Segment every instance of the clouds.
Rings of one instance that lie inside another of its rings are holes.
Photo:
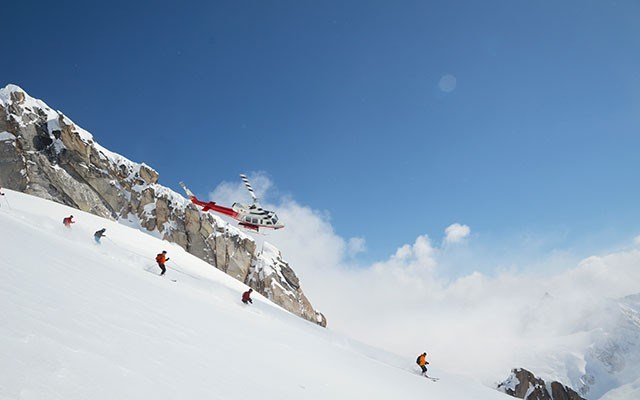
[[[366,245],[366,241],[364,238],[360,237],[353,237],[348,240],[347,248],[348,250],[348,254],[352,257],[353,257],[360,253],[365,252],[367,248]]]
[[[452,244],[457,243],[461,241],[465,238],[469,236],[470,232],[470,228],[466,225],[462,225],[458,223],[454,223],[445,229],[445,235],[444,244]]]
[[[455,278],[447,271],[458,259],[495,260],[495,254],[517,255],[519,247],[530,248],[529,241],[509,241],[509,252],[494,246],[505,246],[504,240],[487,247],[474,247],[470,226],[454,222],[443,230],[442,247],[424,233],[412,242],[400,246],[387,258],[368,265],[356,265],[357,254],[366,251],[366,237],[343,238],[334,231],[328,213],[298,203],[290,197],[283,197],[274,204],[264,204],[277,211],[287,228],[270,234],[265,239],[277,246],[300,278],[302,287],[314,306],[327,315],[330,329],[343,332],[354,338],[408,357],[425,350],[431,354],[433,367],[465,372],[488,381],[507,375],[511,367],[530,365],[550,348],[557,345],[558,337],[571,335],[593,324],[586,317],[607,300],[638,292],[640,253],[639,249],[589,257],[576,264],[564,254],[558,262],[558,253],[538,254],[531,264],[507,269],[496,267],[513,264],[508,259],[497,262],[495,268],[486,272],[472,271]],[[217,188],[215,192],[221,194],[245,190],[239,184],[233,189]],[[250,176],[267,191],[272,183]],[[578,346],[582,342],[574,340],[572,346]],[[263,241],[266,237],[258,236],[257,241]]]

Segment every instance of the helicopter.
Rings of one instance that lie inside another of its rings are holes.
[[[186,186],[183,182],[178,182],[182,187],[193,204],[199,205],[204,213],[211,210],[230,217],[237,220],[239,225],[250,230],[258,232],[260,228],[267,228],[277,230],[285,227],[280,222],[275,212],[263,209],[260,205],[252,187],[246,175],[240,174],[242,180],[249,192],[253,200],[252,205],[247,205],[237,202],[232,205],[231,208],[219,205],[212,201],[208,202],[204,202],[198,199]]]

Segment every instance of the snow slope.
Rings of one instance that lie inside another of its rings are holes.
[[[510,398],[475,381],[440,370],[436,364],[429,371],[441,381],[432,382],[419,376],[414,362],[364,345],[300,319],[254,293],[254,305],[246,306],[239,301],[244,285],[174,245],[112,221],[31,196],[5,190],[6,196],[0,199],[0,242],[2,246],[0,299],[0,399],[248,399],[406,399],[410,398],[491,400]],[[168,250],[168,273],[161,278],[153,260],[160,250]],[[107,236],[99,246],[93,240],[93,232],[104,227]],[[69,229],[62,227],[62,218],[72,214],[77,222]]]

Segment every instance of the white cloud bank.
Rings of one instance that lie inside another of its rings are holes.
[[[314,305],[327,316],[329,327],[368,343],[407,356],[408,366],[418,353],[425,351],[431,355],[431,367],[467,373],[487,382],[507,376],[511,367],[529,366],[535,353],[556,345],[557,338],[598,323],[584,318],[608,298],[617,298],[639,292],[640,272],[640,250],[636,249],[618,253],[590,257],[575,265],[541,270],[536,268],[487,273],[474,272],[453,280],[438,269],[465,246],[447,246],[469,238],[470,227],[455,223],[446,228],[442,248],[435,246],[427,235],[418,236],[414,243],[401,246],[389,258],[365,267],[355,267],[349,263],[353,255],[366,249],[364,238],[342,238],[334,231],[325,213],[302,205],[286,197],[277,206],[267,205],[277,211],[286,228],[269,234],[266,240],[276,245],[301,279],[302,288]],[[240,184],[232,190],[218,188],[214,193],[240,192],[245,190]],[[262,187],[267,188],[271,185],[263,175],[250,177],[252,182],[266,179]],[[265,237],[257,236],[260,243]]]

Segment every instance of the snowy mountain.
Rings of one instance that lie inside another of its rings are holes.
[[[306,319],[325,326],[326,318],[315,309],[305,295],[294,271],[287,266],[286,275],[282,273],[282,257],[270,263],[259,257],[260,250],[252,238],[216,215],[201,212],[185,198],[158,183],[158,173],[147,165],[134,162],[99,145],[90,133],[74,124],[67,116],[50,108],[43,101],[32,98],[16,85],[10,85],[0,90],[0,186],[48,199],[138,228],[158,237],[178,244],[189,252],[243,282],[247,283],[290,311]],[[269,285],[260,280],[268,277]]]
[[[509,396],[431,364],[430,373],[440,378],[437,383],[419,376],[413,359],[405,359],[359,343],[299,318],[255,293],[253,305],[241,304],[240,296],[247,286],[187,252],[181,247],[107,219],[53,202],[5,189],[6,197],[0,197],[0,242],[3,246],[0,291],[0,399],[226,399],[396,399],[421,398],[459,400],[505,400]],[[164,249],[169,253],[168,273],[161,277],[153,261],[155,254]],[[107,236],[100,245],[94,242],[93,231],[105,227]],[[77,222],[67,229],[61,224],[62,218],[72,213]],[[271,248],[263,251],[263,261],[278,254]]]
[[[585,374],[581,378],[583,384],[580,388],[583,393],[591,398],[613,399],[620,398],[640,398],[640,295],[632,295],[619,300],[609,302],[606,307],[601,310],[602,316],[608,319],[609,323],[601,327],[594,329],[592,342],[585,355]]]
[[[513,356],[530,371],[548,383],[539,384],[539,378],[527,376],[528,371],[516,369],[506,381],[500,384],[500,391],[510,387],[516,393],[514,382],[524,382],[524,392],[532,395],[535,386],[539,386],[551,393],[551,383],[556,380],[573,389],[584,398],[591,400],[625,400],[640,399],[640,293],[619,299],[609,299],[603,303],[585,304],[570,304],[547,295],[540,304],[533,308],[522,317],[526,320],[525,328],[533,335],[523,335],[523,341],[528,344],[526,357]],[[551,327],[563,326],[566,328],[550,332]],[[540,397],[529,397],[534,400]],[[558,320],[563,320],[561,325]]]

